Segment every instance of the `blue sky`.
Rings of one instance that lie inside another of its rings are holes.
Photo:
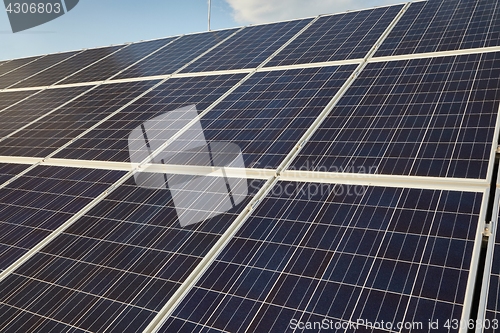
[[[6,12],[3,6],[0,10],[0,60],[24,57],[35,55],[132,42],[188,33],[205,31],[207,27],[207,0],[135,0],[80,0],[79,4],[70,12],[48,23],[16,34],[12,33]],[[329,13],[335,13],[351,9],[368,8],[381,5],[400,3],[402,0],[231,0],[212,0],[212,29],[221,29],[256,23],[262,23]]]

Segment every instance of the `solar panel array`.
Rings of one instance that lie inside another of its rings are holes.
[[[498,205],[500,194],[493,198],[498,169],[496,156],[500,127],[500,26],[497,0],[429,0],[332,15],[165,38],[156,40],[0,62],[0,331],[5,332],[371,332],[432,331],[429,322],[439,322],[438,332],[466,332],[474,319],[478,333],[492,331],[500,318]]]

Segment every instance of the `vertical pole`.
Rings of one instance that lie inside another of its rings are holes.
[[[208,0],[208,31],[212,30],[211,29],[210,25],[211,15],[211,0]]]

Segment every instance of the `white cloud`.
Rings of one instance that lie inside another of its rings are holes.
[[[234,19],[241,24],[253,23],[263,23],[291,19],[307,17],[322,14],[336,13],[349,10],[367,8],[381,5],[402,3],[404,0],[307,0],[226,0],[232,8]]]

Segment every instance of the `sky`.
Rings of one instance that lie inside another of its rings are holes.
[[[0,7],[0,60],[10,59],[52,53],[140,41],[203,31],[207,31],[207,0],[81,0],[73,10],[54,20],[37,27],[17,33],[12,32],[5,7]],[[213,30],[313,16],[400,3],[405,0],[212,0],[212,11],[211,26]]]

